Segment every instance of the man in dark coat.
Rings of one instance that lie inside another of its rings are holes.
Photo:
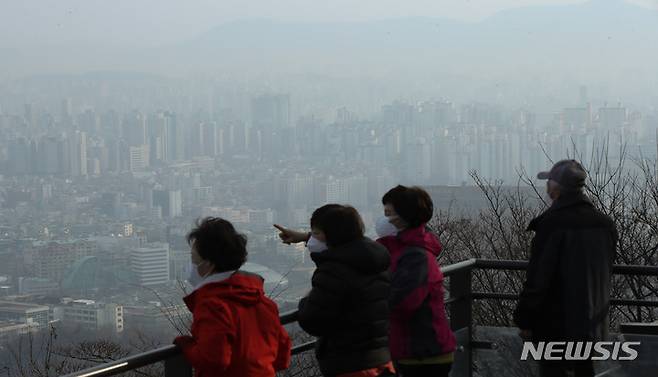
[[[613,221],[595,208],[583,191],[587,174],[580,164],[573,160],[564,160],[555,164],[549,172],[539,173],[538,178],[547,180],[547,191],[553,202],[547,210],[529,224],[528,230],[535,232],[526,279],[514,317],[515,322],[521,330],[520,337],[534,342],[565,341],[595,342],[606,338],[609,324],[608,318],[610,299],[611,277],[618,235]],[[541,377],[566,376],[594,376],[592,360],[578,361],[540,361]]]

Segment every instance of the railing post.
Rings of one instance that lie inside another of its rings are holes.
[[[455,372],[453,375],[457,377],[466,376],[471,377],[473,373],[472,354],[472,349],[471,345],[472,337],[472,289],[471,291],[472,265],[461,269],[450,275],[449,289],[450,291],[450,298],[454,300],[450,306],[450,320],[451,328],[457,337],[458,349],[455,355]],[[466,370],[458,370],[464,368]]]
[[[164,361],[164,366],[165,370],[164,377],[192,377],[192,368],[187,362],[182,354],[169,358]]]

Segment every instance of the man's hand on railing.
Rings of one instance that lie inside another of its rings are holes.
[[[310,233],[289,229],[277,224],[273,224],[274,227],[280,231],[279,236],[283,243],[288,244],[303,242],[307,242],[310,237]]]

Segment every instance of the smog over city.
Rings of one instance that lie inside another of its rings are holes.
[[[139,370],[123,369],[125,375],[168,376],[193,369],[205,376],[245,376],[238,352],[229,364],[201,363],[193,352],[207,344],[197,335],[205,314],[197,301],[224,286],[250,291],[228,304],[215,297],[212,305],[227,306],[235,318],[260,318],[273,301],[292,349],[284,362],[280,350],[271,370],[253,375],[309,376],[340,375],[377,368],[379,375],[418,376],[418,359],[453,376],[552,376],[539,358],[520,357],[539,342],[634,342],[636,358],[593,362],[595,371],[613,376],[647,376],[655,370],[658,276],[658,0],[362,0],[358,1],[172,0],[21,0],[0,3],[0,376],[76,376],[88,368],[103,368],[120,359],[160,349],[163,356]],[[372,342],[353,332],[341,338],[340,324],[372,335],[381,330],[387,359],[365,366],[357,356]],[[419,249],[428,256],[424,269],[401,273],[407,253]],[[606,336],[567,337],[582,321],[595,321]],[[368,307],[381,295],[391,314],[378,329]],[[415,337],[423,321],[430,315],[437,344]],[[548,314],[565,319],[552,338],[541,338]],[[254,336],[233,332],[226,344],[219,334],[212,337],[214,348]],[[396,314],[396,305],[409,305],[420,291],[417,314]],[[324,285],[337,276],[345,297]],[[245,360],[263,358],[253,343]],[[587,290],[559,294],[570,284]],[[243,303],[258,291],[259,305]],[[442,349],[421,355],[402,350]],[[331,348],[343,344],[348,357]],[[350,249],[345,266],[338,255]]]

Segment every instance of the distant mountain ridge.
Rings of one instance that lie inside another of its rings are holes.
[[[627,40],[644,36],[658,36],[658,11],[648,9],[619,0],[594,0],[576,5],[535,6],[504,10],[482,21],[473,23],[420,17],[361,22],[306,23],[265,20],[250,20],[231,22],[218,27],[180,46],[185,48],[224,49],[245,49],[258,48],[268,50],[355,48],[375,49],[382,48],[421,48],[445,46],[458,46],[464,43],[475,43],[489,41],[509,43],[535,43],[561,36],[567,38],[569,42],[598,40],[604,42],[615,39]]]
[[[37,72],[134,71],[182,77],[198,73],[220,74],[226,77],[259,77],[263,75],[278,75],[317,74],[361,79],[365,77],[406,82],[413,77],[425,85],[429,77],[451,87],[462,86],[464,81],[519,82],[534,90],[540,81],[585,82],[606,83],[616,88],[623,86],[632,92],[639,84],[652,88],[658,84],[655,68],[658,64],[658,12],[619,0],[593,0],[583,3],[567,5],[533,6],[505,10],[478,22],[465,22],[440,18],[414,17],[358,22],[291,22],[262,19],[251,19],[226,23],[187,41],[154,48],[116,50],[99,46],[94,51],[78,50],[74,47],[64,50],[53,49],[41,51],[6,51],[4,64],[25,77]]]

